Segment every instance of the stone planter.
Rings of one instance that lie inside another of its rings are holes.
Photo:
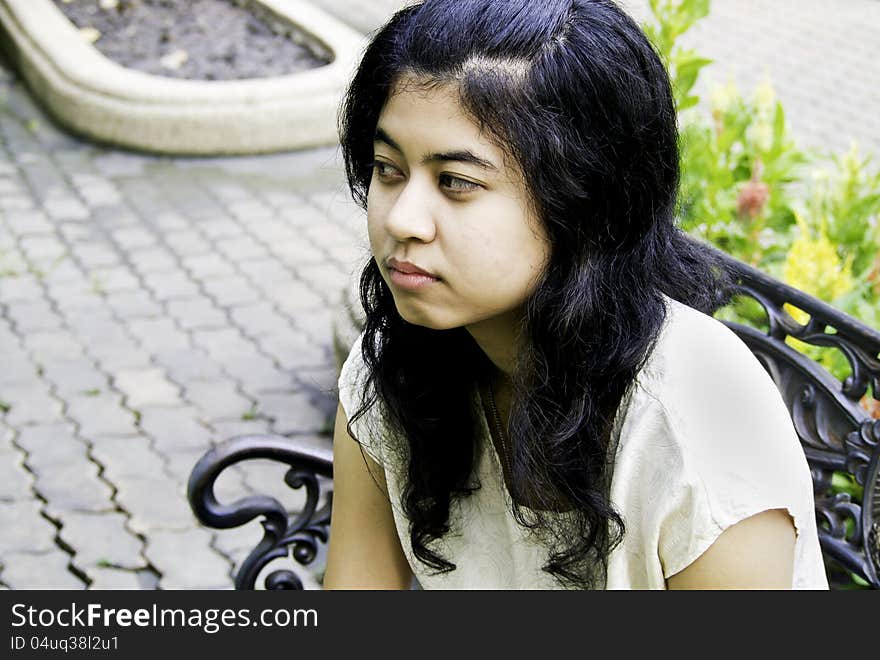
[[[112,62],[84,39],[51,0],[0,0],[0,39],[5,50],[32,91],[58,122],[77,134],[101,142],[144,151],[185,155],[252,154],[333,144],[336,140],[336,119],[339,100],[365,44],[363,36],[304,0],[256,0],[278,20],[298,26],[332,56],[331,64],[276,78],[228,81],[203,81],[172,79],[131,70]]]

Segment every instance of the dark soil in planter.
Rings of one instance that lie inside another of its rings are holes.
[[[289,74],[324,65],[330,61],[330,56],[322,46],[288,23],[278,20],[256,2],[223,0],[53,0],[59,9],[80,29],[91,28],[101,33],[93,45],[105,56],[123,66],[156,75],[201,80],[224,80],[271,77]]]

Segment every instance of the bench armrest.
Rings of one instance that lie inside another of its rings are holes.
[[[263,538],[250,553],[235,576],[235,589],[253,589],[259,573],[271,560],[290,554],[302,566],[310,564],[317,554],[318,542],[327,543],[332,503],[332,448],[308,438],[261,434],[235,437],[220,444],[206,453],[193,468],[188,483],[187,495],[191,508],[200,522],[209,527],[223,529],[240,526],[262,515]],[[228,504],[219,503],[214,492],[215,481],[228,466],[252,459],[268,459],[280,462],[290,467],[284,477],[285,484],[294,489],[306,488],[306,503],[299,514],[292,517],[278,500],[264,495],[247,496]],[[264,582],[267,589],[303,589],[302,583],[292,570],[279,570],[271,573]],[[318,509],[324,487],[324,504]]]

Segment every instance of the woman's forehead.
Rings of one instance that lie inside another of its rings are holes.
[[[402,77],[396,81],[380,114],[376,132],[378,140],[404,152],[411,150],[428,153],[439,153],[466,149],[496,164],[500,170],[505,160],[504,151],[481,128],[461,104],[458,85],[453,83],[438,83],[410,75]]]

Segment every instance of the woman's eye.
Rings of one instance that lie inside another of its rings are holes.
[[[399,174],[399,171],[393,166],[387,163],[380,161],[375,161],[371,164],[380,178],[389,178]]]
[[[481,187],[480,185],[448,174],[440,174],[440,180],[441,186],[454,193],[462,193],[471,192]]]

